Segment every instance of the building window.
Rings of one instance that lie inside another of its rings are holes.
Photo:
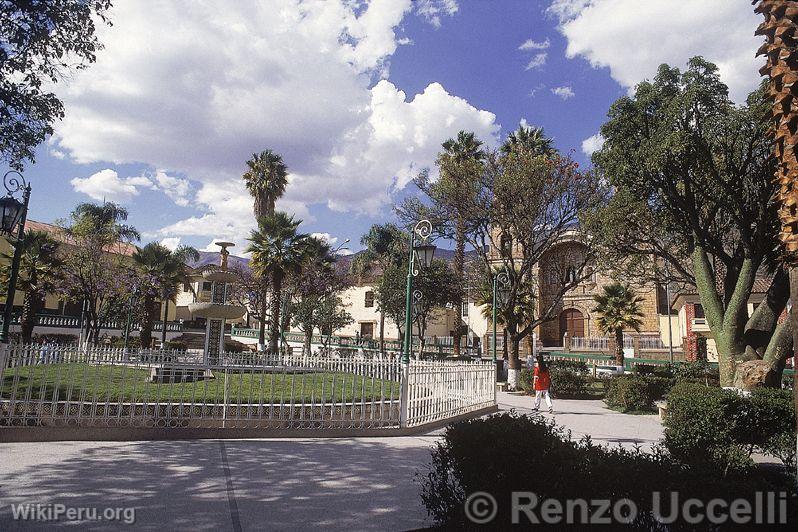
[[[361,338],[366,339],[373,339],[374,335],[374,323],[370,322],[361,322],[360,325],[360,334]]]
[[[705,318],[705,313],[702,305],[698,303],[697,302],[694,306],[694,317],[697,318]]]
[[[365,300],[364,305],[367,309],[368,308],[374,307],[374,292],[372,291],[367,291],[365,294]]]
[[[461,313],[462,317],[467,317],[469,313],[469,306],[468,302],[463,302],[462,304]]]
[[[212,287],[212,282],[208,281],[203,281],[201,290],[204,291],[210,291]]]
[[[507,256],[511,255],[512,249],[512,237],[508,234],[502,232],[500,239],[500,250],[501,254]]]

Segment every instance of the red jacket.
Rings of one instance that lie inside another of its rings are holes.
[[[533,374],[534,377],[537,377],[534,382],[534,391],[545,391],[550,388],[551,382],[550,374],[548,370],[541,371],[539,367],[535,367]]]

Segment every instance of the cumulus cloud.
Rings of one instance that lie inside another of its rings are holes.
[[[75,191],[86,194],[93,199],[102,201],[104,200],[121,203],[127,202],[140,193],[139,187],[153,188],[152,182],[144,176],[125,178],[120,178],[117,172],[111,169],[104,169],[85,178],[73,178],[70,182]]]
[[[315,238],[324,242],[331,246],[335,245],[338,241],[338,238],[333,236],[327,232],[314,232],[316,233],[311,233],[311,237]]]
[[[688,2],[675,2],[670,0],[556,0],[549,6],[549,12],[560,19],[559,30],[567,39],[566,57],[583,57],[595,68],[608,67],[612,77],[623,86],[630,88],[642,80],[652,78],[660,64],[665,63],[682,68],[690,57],[700,55],[717,64],[723,81],[729,86],[731,97],[738,102],[744,101],[748,93],[757,87],[760,79],[758,72],[763,60],[753,57],[762,40],[753,34],[761,18],[752,11],[750,3],[724,0],[707,0]]]
[[[552,93],[557,96],[564,100],[567,100],[575,96],[573,89],[569,86],[561,86],[550,89]]]
[[[550,46],[550,41],[547,37],[544,41],[536,41],[532,39],[529,39],[523,43],[517,48],[520,50],[537,50],[548,49]]]
[[[548,55],[546,52],[542,52],[536,54],[531,58],[526,67],[525,70],[529,70],[536,69],[540,68],[545,65],[547,60]]]
[[[589,157],[596,151],[602,148],[605,140],[601,134],[598,133],[594,135],[583,140],[581,145],[583,153]]]
[[[216,4],[181,1],[155,3],[120,0],[114,4],[114,27],[99,30],[105,48],[92,68],[76,73],[70,84],[57,87],[69,111],[56,130],[54,145],[77,162],[144,163],[156,170],[150,182],[180,205],[189,204],[199,210],[195,215],[157,231],[157,236],[215,235],[233,240],[243,238],[254,225],[251,202],[240,177],[251,154],[267,147],[279,152],[290,169],[289,186],[278,206],[307,220],[310,205],[324,203],[333,210],[376,214],[422,168],[432,165],[441,142],[461,129],[473,130],[489,144],[496,144],[499,130],[495,116],[446,91],[439,83],[430,83],[422,93],[408,96],[385,78],[390,57],[405,38],[395,35],[403,19],[414,7],[409,0],[375,0],[366,6],[343,0],[297,2],[286,0]],[[456,2],[419,3],[415,11],[424,18],[456,13]]]
[[[181,242],[181,238],[177,237],[168,237],[170,238],[165,238],[160,241],[160,244],[173,251],[179,246]]]

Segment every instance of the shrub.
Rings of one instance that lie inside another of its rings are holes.
[[[674,367],[670,364],[658,365],[636,364],[634,367],[634,373],[640,375],[654,376],[669,379],[674,377]]]
[[[551,389],[552,393],[555,397],[562,398],[568,397],[573,398],[582,397],[586,395],[587,391],[587,378],[574,371],[556,368],[551,371],[551,378],[552,382]]]
[[[559,369],[563,370],[567,370],[578,373],[583,374],[588,374],[588,367],[586,363],[582,361],[576,360],[572,360],[562,359],[560,360],[553,360],[549,362],[549,366],[551,370]]]
[[[168,340],[166,343],[166,349],[184,351],[188,348],[186,342],[178,340]]]
[[[675,382],[689,381],[690,382],[700,382],[713,385],[718,385],[719,381],[719,372],[718,368],[710,364],[704,360],[698,360],[693,362],[687,362],[675,365],[674,375],[673,375]]]
[[[663,378],[637,375],[633,374],[625,374],[613,378],[607,383],[605,402],[610,408],[623,412],[644,411],[654,411],[654,401],[664,396],[667,391],[669,381]]]
[[[522,369],[520,375],[519,382],[520,386],[525,392],[530,393],[534,393],[534,387],[533,370],[527,369]]]
[[[777,457],[793,472],[795,465],[795,415],[793,399],[790,392],[782,390],[763,389],[757,390],[749,397],[745,397],[734,391],[687,382],[683,382],[673,387],[668,395],[668,411],[664,421],[665,429],[664,444],[670,453],[686,463],[715,464],[723,471],[749,472],[754,466],[750,453],[757,449]]]
[[[696,496],[704,501],[717,497],[726,499],[747,497],[752,502],[756,492],[774,488],[758,473],[746,478],[721,478],[716,469],[691,468],[677,462],[663,448],[655,448],[650,454],[638,449],[611,448],[594,445],[588,438],[572,442],[570,433],[539,415],[521,416],[511,412],[452,424],[433,449],[431,462],[427,470],[419,474],[422,500],[429,514],[442,529],[476,529],[475,525],[467,520],[463,504],[470,494],[480,491],[490,493],[498,503],[496,518],[489,525],[491,529],[506,530],[511,522],[510,502],[513,491],[533,492],[539,501],[549,498],[560,500],[582,498],[592,500],[630,498],[640,511],[637,521],[629,528],[639,530],[658,529],[651,516],[652,492],[678,491],[681,500]],[[671,529],[696,529],[695,525],[676,523]]]

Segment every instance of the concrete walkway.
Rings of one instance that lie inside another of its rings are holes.
[[[140,442],[71,442],[0,444],[0,530],[43,530],[58,525],[93,530],[107,530],[117,523],[13,521],[10,504],[35,503],[99,508],[136,508],[134,525],[118,524],[118,528],[133,530],[303,530],[320,527],[326,530],[408,530],[430,525],[420,499],[416,475],[430,460],[430,449],[440,433],[422,436],[387,438]],[[555,420],[571,429],[576,437],[589,433],[599,443],[648,446],[659,438],[662,431],[655,416],[631,416],[608,411],[597,401],[563,401],[555,401]],[[523,413],[532,407],[531,398],[501,393],[499,399],[503,409],[514,408]]]

